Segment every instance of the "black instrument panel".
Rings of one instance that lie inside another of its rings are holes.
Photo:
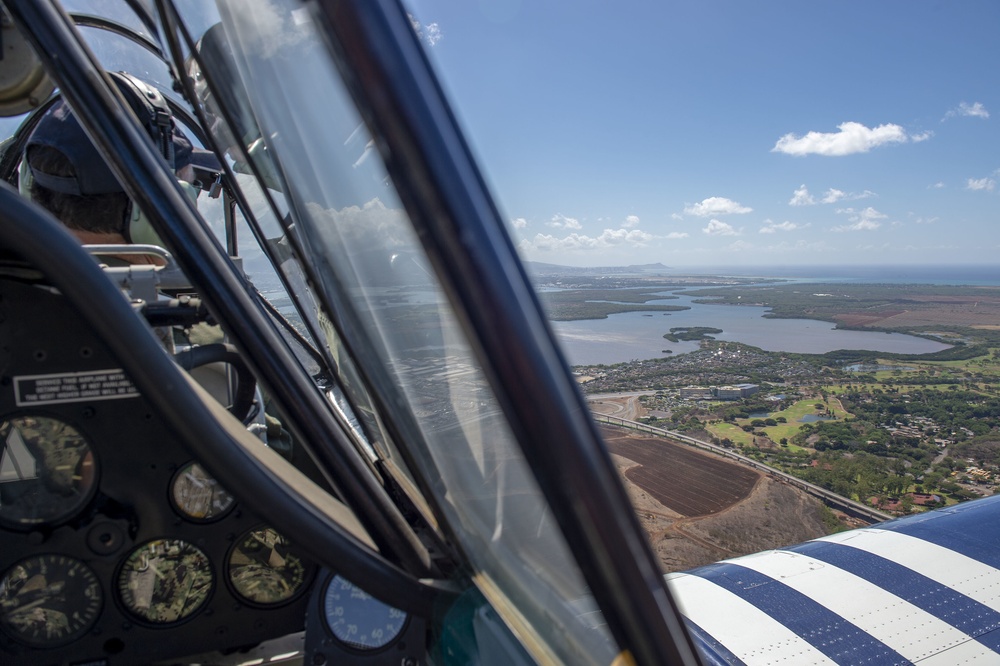
[[[213,651],[234,650],[301,630],[316,569],[278,531],[260,521],[203,469],[123,374],[111,354],[62,296],[45,286],[0,277],[0,605],[0,663],[145,663]]]

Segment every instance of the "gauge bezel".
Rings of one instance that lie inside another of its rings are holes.
[[[83,571],[88,580],[87,586],[94,585],[97,591],[96,606],[83,626],[54,640],[35,641],[12,630],[10,625],[5,618],[6,613],[0,613],[0,631],[11,640],[32,648],[56,648],[71,644],[92,631],[99,621],[104,610],[105,602],[104,588],[96,572],[85,562],[78,558],[58,553],[41,553],[20,559],[7,567],[0,576],[0,581],[5,581],[10,573],[18,566],[24,566],[28,563],[47,560],[63,560],[70,561],[74,571]],[[67,579],[78,574],[66,574]],[[53,562],[48,565],[52,566]]]
[[[227,588],[237,601],[251,607],[261,609],[276,609],[294,602],[299,599],[311,589],[316,572],[315,564],[304,558],[282,532],[266,524],[259,524],[240,533],[226,553],[224,563],[224,578]],[[271,603],[256,601],[251,599],[241,592],[231,578],[231,558],[237,550],[252,534],[262,530],[273,530],[289,543],[291,552],[297,557],[303,568],[302,582],[298,589],[286,599]]]
[[[101,465],[91,437],[74,421],[66,418],[62,415],[40,410],[17,410],[0,415],[0,427],[17,419],[29,418],[44,419],[55,421],[73,429],[84,443],[91,458],[92,471],[88,487],[78,497],[71,507],[61,511],[53,517],[42,519],[27,523],[13,520],[0,511],[0,527],[11,531],[24,532],[55,528],[70,522],[85,512],[97,494],[101,481]],[[0,448],[1,452],[6,449],[6,442]]]
[[[324,630],[339,648],[351,653],[361,655],[373,655],[393,649],[407,632],[412,619],[412,614],[398,609],[394,609],[405,614],[404,618],[397,631],[383,645],[375,647],[366,647],[350,643],[337,635],[330,623],[326,610],[326,603],[330,588],[334,581],[339,579],[362,591],[361,588],[337,573],[330,572],[321,587],[321,592],[318,596],[318,613]],[[389,604],[378,599],[369,594],[370,598],[383,605],[392,608]]]
[[[146,540],[130,549],[117,565],[112,582],[113,595],[117,603],[126,616],[143,626],[156,629],[169,629],[184,624],[201,615],[212,602],[218,587],[218,577],[211,558],[203,548],[185,539],[174,537],[158,537]],[[206,564],[205,569],[209,573],[210,579],[208,591],[204,598],[198,606],[182,617],[168,622],[159,622],[150,619],[132,608],[125,598],[122,577],[126,570],[126,565],[138,552],[156,542],[179,542],[196,551],[204,558]]]
[[[220,521],[229,515],[234,509],[238,503],[235,496],[219,484],[218,480],[213,476],[196,460],[189,460],[179,466],[177,470],[171,478],[167,489],[168,503],[177,515],[186,521],[196,524],[208,524]],[[185,511],[178,502],[175,495],[175,486],[184,472],[196,465],[224,491],[230,498],[230,503],[223,511],[206,518],[198,518]]]

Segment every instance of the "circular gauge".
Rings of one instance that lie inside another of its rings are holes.
[[[235,498],[220,485],[216,479],[207,473],[201,465],[195,462],[189,462],[178,471],[171,484],[171,498],[175,507],[185,517],[196,522],[210,522],[225,516],[235,504]]]
[[[74,427],[58,419],[41,416],[17,416],[0,421],[0,522],[18,528],[32,528],[57,523],[73,516],[91,497],[96,489],[96,467],[93,453],[84,436]]]
[[[326,623],[335,637],[347,646],[359,650],[375,650],[386,646],[399,636],[403,630],[407,619],[407,614],[376,599],[345,579],[337,575],[331,579],[323,597],[323,610]]]
[[[213,588],[213,575],[208,557],[200,550],[188,542],[176,539],[162,539],[149,542],[136,549],[126,558],[118,577],[118,590],[122,601],[127,610],[142,620],[159,625],[171,624],[188,618],[200,609],[206,603]]]
[[[101,610],[102,602],[101,586],[95,574],[81,561],[62,555],[49,554],[31,557],[16,564],[8,570],[0,581],[0,628],[13,638],[32,647],[54,647],[72,642],[86,633],[93,627]]]
[[[304,590],[307,576],[306,565],[298,555],[294,553],[288,541],[272,528],[260,528],[245,534],[239,541],[228,558],[228,577],[235,591],[248,602],[260,605],[277,605],[292,599]]]

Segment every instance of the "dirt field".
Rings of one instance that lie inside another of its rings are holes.
[[[609,428],[602,429],[604,438],[611,452],[639,464],[624,472],[627,478],[647,492],[659,502],[685,517],[704,516],[722,511],[747,498],[760,478],[760,474],[748,468],[733,464],[721,458],[702,453],[690,447],[676,444],[664,439],[650,437],[644,438],[624,429]]]
[[[1000,301],[995,298],[985,297],[973,293],[968,296],[943,296],[939,295],[911,296],[903,307],[888,307],[872,311],[856,312],[847,312],[834,316],[838,321],[849,326],[876,326],[884,328],[911,328],[944,324],[956,326],[980,327],[994,325],[1000,315]]]
[[[637,513],[666,572],[683,570],[724,559],[801,542],[825,534],[820,503],[796,489],[720,458],[695,451],[668,441],[613,427],[601,427],[616,460]],[[688,492],[694,487],[692,479],[698,480],[701,491]],[[711,479],[721,480],[717,487],[706,485]],[[627,455],[643,459],[640,463]]]

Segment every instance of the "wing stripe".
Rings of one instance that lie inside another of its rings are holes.
[[[736,595],[696,575],[682,574],[673,574],[666,577],[684,614],[687,618],[696,618],[698,625],[708,636],[725,638],[725,647],[747,665],[752,666],[780,663],[802,665],[828,666],[835,663],[826,656],[775,619]]]
[[[842,664],[879,663],[906,663],[906,659],[890,647],[866,633],[852,623],[793,588],[744,566],[731,562],[705,567],[691,573],[707,580],[740,597],[775,619],[835,662]]]
[[[903,566],[981,603],[994,611],[1000,612],[1000,570],[947,548],[903,533],[870,528],[823,537],[820,542],[838,543],[880,556]]]
[[[913,662],[945,664],[963,663],[989,655],[995,659],[995,653],[973,640],[971,636],[922,608],[885,587],[877,577],[857,574],[840,564],[845,558],[827,558],[816,556],[811,550],[807,555],[799,547],[786,551],[778,551],[740,558],[734,562],[782,582],[842,617]],[[833,544],[825,544],[826,548],[845,551],[847,555],[857,551]],[[990,610],[959,595],[951,594],[985,611]],[[958,612],[969,612],[968,603]],[[910,593],[911,597],[924,596]]]
[[[963,505],[964,511],[941,515],[930,514],[933,518],[923,520],[897,521],[880,525],[877,529],[910,535],[959,553],[995,568],[1000,568],[1000,550],[995,547],[1000,541],[1000,524],[994,518],[980,513],[990,507],[979,507],[974,504]],[[946,527],[942,519],[951,518]]]
[[[1000,613],[981,603],[951,588],[893,561],[866,551],[830,542],[819,541],[803,544],[787,550],[805,554],[849,572],[891,593],[980,641],[987,647],[996,652],[1000,652],[1000,635],[989,634],[1000,627]]]
[[[691,620],[685,616],[684,621],[686,627],[699,649],[703,660],[710,666],[748,666],[745,662],[740,659],[724,645]]]

